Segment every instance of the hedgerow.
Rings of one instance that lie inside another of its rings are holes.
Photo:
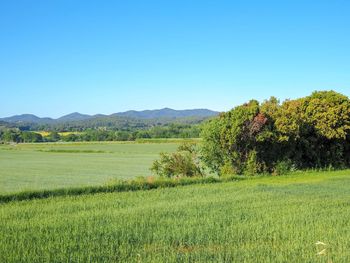
[[[331,167],[336,168],[350,167],[350,101],[348,97],[333,91],[313,92],[310,96],[293,100],[287,100],[281,103],[274,97],[260,104],[256,99],[234,108],[230,111],[223,113],[218,117],[207,122],[203,128],[202,134],[203,141],[201,151],[203,161],[215,172],[222,174],[228,172],[240,174],[273,173],[277,174],[288,170]]]

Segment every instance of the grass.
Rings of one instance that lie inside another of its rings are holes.
[[[151,175],[149,168],[153,160],[158,158],[159,152],[163,151],[167,152],[174,151],[177,147],[179,142],[163,142],[161,143],[107,142],[93,143],[50,143],[7,145],[0,145],[0,194],[10,193],[28,190],[47,190],[60,188],[98,185],[102,184],[111,179],[129,179],[141,176],[147,176]]]
[[[39,149],[38,151],[42,152],[46,152],[63,153],[114,153],[111,151],[93,150],[85,150],[67,149]]]
[[[238,181],[248,179],[248,177],[236,176],[232,176],[223,178],[215,177],[196,177],[192,178],[188,177],[178,178],[166,178],[144,177],[128,180],[112,180],[105,185],[101,185],[80,187],[62,188],[47,190],[30,190],[8,194],[0,195],[0,203],[5,203],[13,201],[19,201],[35,199],[40,199],[61,196],[71,196],[89,194],[134,191],[155,189],[160,188],[166,188],[189,185],[195,184],[216,183],[234,181]]]
[[[171,188],[163,188],[146,191],[125,192],[61,197],[8,203],[0,205],[0,262],[202,262],[350,262],[350,209],[349,196],[350,170],[333,172],[309,172],[277,177],[259,177],[248,180],[211,184],[202,184]]]
[[[0,145],[0,262],[350,262],[350,207],[349,196],[350,170],[321,172],[299,172],[286,176],[274,177],[270,176],[248,177],[163,179],[141,179],[135,177],[151,175],[148,168],[161,151],[175,151],[180,140],[144,140],[136,143],[67,143]]]

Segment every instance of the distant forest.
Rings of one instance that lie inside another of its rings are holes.
[[[82,120],[45,123],[23,122],[11,123],[0,121],[0,141],[5,142],[13,142],[17,143],[26,142],[46,142],[69,141],[131,141],[142,138],[195,138],[199,137],[200,131],[200,124],[209,117],[194,116],[190,117],[170,118],[139,119],[130,117],[110,116],[105,117],[99,117]],[[48,132],[44,137],[42,131]]]

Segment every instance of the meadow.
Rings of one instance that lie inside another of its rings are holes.
[[[137,142],[55,143],[0,145],[0,194],[5,201],[0,204],[0,262],[350,262],[350,209],[349,196],[350,170],[315,172],[297,172],[283,176],[241,176],[229,178],[212,178],[156,181],[152,182],[134,178],[151,175],[149,167],[160,151],[167,152],[175,151],[181,140],[141,140]],[[13,195],[8,200],[4,197]]]
[[[350,262],[350,209],[349,196],[350,170],[332,172],[299,172],[288,176],[268,177],[255,177],[240,181],[212,184],[204,184],[133,192],[111,193],[65,197],[57,197],[19,202],[15,201],[0,205],[0,262]]]
[[[167,152],[174,151],[177,147],[179,143],[175,140],[169,141],[153,142],[151,140],[140,143],[132,142],[66,143],[46,143],[26,144],[0,145],[0,194],[28,190],[52,189],[56,188],[84,186],[102,184],[114,179],[128,179],[140,176],[147,176],[152,174],[149,169],[154,159],[156,159],[161,151]]]

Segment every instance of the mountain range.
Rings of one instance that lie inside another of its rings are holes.
[[[133,110],[106,115],[102,114],[91,115],[83,114],[76,112],[65,115],[56,119],[51,118],[47,117],[42,118],[32,114],[24,114],[12,116],[10,117],[0,118],[0,120],[9,123],[28,123],[45,124],[62,123],[67,122],[82,121],[92,119],[104,118],[109,117],[120,117],[138,119],[156,119],[160,118],[167,119],[173,119],[191,117],[199,117],[203,118],[210,117],[220,114],[218,112],[206,109],[175,110],[168,108],[162,108],[164,109],[149,110],[137,111]]]

